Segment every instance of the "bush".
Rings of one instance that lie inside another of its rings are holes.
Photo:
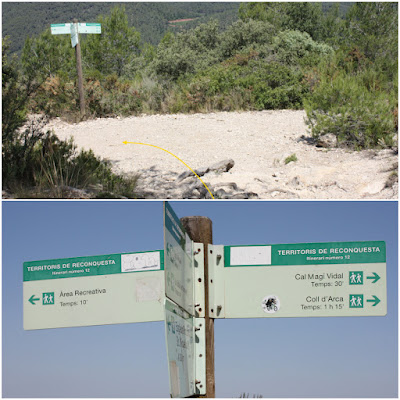
[[[239,20],[233,23],[225,32],[221,33],[221,39],[218,52],[226,59],[231,57],[238,53],[243,53],[246,49],[248,50],[252,49],[260,52],[264,49],[271,43],[271,39],[277,31],[270,23],[263,21],[256,21],[251,19],[245,22]]]
[[[87,108],[92,116],[101,117],[120,115],[125,116],[134,114],[140,112],[142,108],[142,97],[136,87],[135,82],[121,78],[114,74],[105,77],[103,83],[95,79],[86,79],[85,90],[87,102]]]
[[[285,165],[289,164],[290,162],[294,162],[298,160],[296,154],[292,154],[292,155],[287,157],[284,161]]]
[[[30,99],[30,108],[33,113],[44,113],[50,117],[62,116],[66,119],[78,119],[79,111],[78,91],[76,86],[73,81],[70,81],[64,74],[60,73],[61,74],[47,78],[44,83],[40,85]]]
[[[303,74],[278,63],[268,63],[264,60],[258,58],[257,52],[250,52],[245,54],[238,54],[228,60],[193,77],[187,85],[182,87],[186,97],[185,111],[199,111],[203,108],[220,110],[251,109],[261,110],[270,109],[299,108],[302,104],[302,98],[307,88],[303,83]]]
[[[394,115],[397,104],[397,97],[394,91],[389,93],[365,85],[365,74],[350,75],[338,71],[334,77],[324,75],[320,77],[319,83],[311,95],[305,102],[305,108],[307,112],[307,123],[310,127],[312,135],[316,138],[327,133],[331,133],[337,136],[339,144],[345,145],[359,149],[379,146],[391,146],[396,127]]]
[[[134,190],[136,183],[136,177],[128,178],[113,173],[109,162],[100,159],[94,155],[92,151],[78,151],[72,140],[62,141],[49,131],[43,131],[43,126],[46,122],[45,118],[38,120],[33,120],[28,123],[25,128],[14,134],[13,139],[3,142],[3,167],[2,172],[3,188],[18,193],[22,190],[34,193],[47,193],[45,197],[63,198],[69,188],[86,189],[91,185],[97,185],[103,193],[113,192],[118,195],[129,197],[134,197]]]
[[[219,44],[218,23],[214,21],[210,21],[209,23],[200,25],[192,30],[174,35],[171,32],[167,33],[158,46],[151,63],[151,69],[155,74],[163,79],[168,79],[174,81],[193,73],[200,71],[219,61],[220,59],[217,49]]]
[[[313,65],[317,64],[321,57],[333,54],[333,48],[327,44],[315,42],[308,33],[290,30],[279,32],[279,34],[273,38],[273,51],[278,61],[282,63],[288,64]]]
[[[12,140],[13,133],[21,126],[23,125],[26,119],[28,98],[29,94],[29,87],[24,85],[18,69],[17,60],[16,56],[9,58],[8,53],[10,43],[10,39],[7,37],[2,40],[2,137],[3,143],[8,140]]]

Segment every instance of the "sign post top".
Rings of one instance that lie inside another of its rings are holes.
[[[82,34],[101,34],[101,24],[99,23],[63,23],[59,24],[51,24],[51,32],[53,35],[62,34],[71,34],[72,25],[76,25],[77,27],[77,33]]]

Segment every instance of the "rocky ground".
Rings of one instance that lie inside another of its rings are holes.
[[[53,129],[56,135],[63,139],[73,136],[78,147],[93,150],[95,154],[111,161],[114,169],[117,173],[139,174],[138,196],[148,198],[211,198],[208,188],[215,198],[302,199],[397,199],[398,193],[397,179],[393,173],[397,168],[397,150],[391,149],[356,151],[331,147],[330,138],[318,147],[307,131],[304,111],[282,111],[238,112],[184,115],[160,115],[120,118],[95,119],[75,124],[69,124],[58,119],[52,120],[47,127]],[[195,170],[200,179],[190,172],[187,166]],[[124,140],[142,144],[123,144]],[[169,153],[153,146],[166,149]]]

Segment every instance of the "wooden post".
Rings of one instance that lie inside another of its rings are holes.
[[[81,56],[81,52],[79,40],[75,47],[76,63],[78,79],[78,89],[79,93],[80,109],[80,115],[81,119],[84,117],[85,113],[85,100],[84,95],[83,80],[82,65]],[[75,19],[74,18],[74,23],[77,24],[79,20]],[[78,31],[77,29],[77,34],[79,38],[79,35]]]
[[[195,242],[204,244],[204,265],[205,297],[205,323],[206,345],[206,395],[199,397],[211,398],[215,398],[215,378],[214,355],[214,319],[209,317],[209,306],[208,302],[209,296],[209,286],[208,263],[208,244],[213,244],[212,233],[212,222],[209,218],[201,216],[192,216],[188,217],[184,217],[180,219],[181,223],[191,239]]]

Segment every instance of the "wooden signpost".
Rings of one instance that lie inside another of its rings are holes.
[[[75,49],[76,62],[78,81],[78,86],[80,106],[80,113],[82,119],[85,114],[85,104],[83,82],[83,78],[81,56],[81,52],[79,40],[79,33],[90,34],[101,34],[101,23],[78,23],[78,19],[74,19],[74,23],[56,24],[51,24],[51,32],[53,35],[64,34],[71,34],[71,44]]]

